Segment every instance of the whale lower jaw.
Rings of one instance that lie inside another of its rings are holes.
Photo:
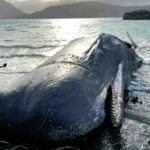
[[[111,109],[110,107],[111,122],[113,127],[120,127],[122,123],[123,115],[124,106],[123,95],[123,90],[124,92],[123,87],[123,65],[121,62],[118,67],[118,71],[116,77],[111,84],[111,93],[112,97],[111,95],[110,105]]]

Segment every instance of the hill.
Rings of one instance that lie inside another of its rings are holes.
[[[122,17],[125,12],[132,11],[140,8],[141,9],[146,9],[150,10],[150,6],[134,7],[129,7],[117,6],[100,2],[79,2],[77,3],[69,4],[53,6],[47,8],[41,11],[36,12],[32,14],[22,16],[22,18],[59,18],[88,18],[110,17]]]
[[[4,0],[0,0],[0,19],[15,18],[16,16],[20,16],[25,14],[20,10],[16,8],[12,5]]]

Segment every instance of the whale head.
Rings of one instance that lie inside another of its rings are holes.
[[[131,80],[132,74],[135,71],[139,68],[142,63],[142,59],[140,58],[136,52],[136,47],[134,43],[134,45],[124,41],[115,36],[108,34],[101,34],[99,37],[88,52],[88,57],[87,62],[95,72],[102,82],[101,81],[101,85],[104,85],[103,87],[101,86],[101,88],[107,88],[108,90],[108,94],[111,95],[110,98],[110,111],[111,119],[113,126],[117,127],[121,125],[123,116],[123,111],[124,99],[123,101],[124,95],[124,91],[128,86]],[[107,105],[107,103],[104,104]]]

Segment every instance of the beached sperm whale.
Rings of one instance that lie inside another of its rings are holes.
[[[141,60],[135,52],[134,50],[134,46],[110,34],[102,34],[98,37],[86,38],[80,38],[72,41],[59,52],[31,72],[27,73],[0,93],[0,135],[17,138],[31,138],[43,141],[59,141],[69,139],[73,139],[82,135],[84,135],[102,124],[106,116],[104,106],[105,108],[105,100],[107,96],[109,87],[111,89],[112,97],[110,98],[111,122],[113,126],[117,127],[121,125],[123,114],[123,103],[124,91],[131,79],[132,72],[136,70],[140,64]]]

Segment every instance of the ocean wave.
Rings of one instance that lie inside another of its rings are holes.
[[[4,45],[0,45],[0,49],[10,49],[17,48],[17,49],[21,48],[26,49],[24,48],[32,49],[36,49],[49,48],[54,48],[59,46],[57,45],[46,45],[38,46],[24,45],[12,45],[8,46]]]
[[[150,65],[150,58],[143,58],[143,64],[148,65]]]
[[[7,59],[19,57],[30,57],[35,58],[44,57],[42,58],[48,57],[48,56],[41,54],[12,54],[10,55],[4,55],[0,56],[0,59],[3,59],[7,58]]]
[[[9,27],[4,27],[4,30],[7,31],[13,31],[17,30],[13,27],[7,26]]]
[[[10,29],[6,29],[5,31],[16,31],[16,29],[12,29],[14,28]]]
[[[150,93],[150,83],[146,81],[144,76],[143,75],[138,73],[135,73],[133,74],[134,80],[131,81],[130,84],[127,89],[129,90],[127,91],[140,91]]]
[[[29,72],[26,71],[21,71],[17,72],[0,72],[0,74],[24,74]]]
[[[146,65],[150,65],[150,57],[145,57],[144,55],[140,54],[137,55],[143,60],[143,64]]]
[[[24,32],[22,33],[30,32],[28,31],[22,30],[18,32]]]
[[[6,42],[13,42],[15,40],[3,40]]]
[[[150,85],[144,86],[146,85],[136,84],[131,84],[130,86],[129,84],[128,91],[139,91],[143,92],[150,93]]]

